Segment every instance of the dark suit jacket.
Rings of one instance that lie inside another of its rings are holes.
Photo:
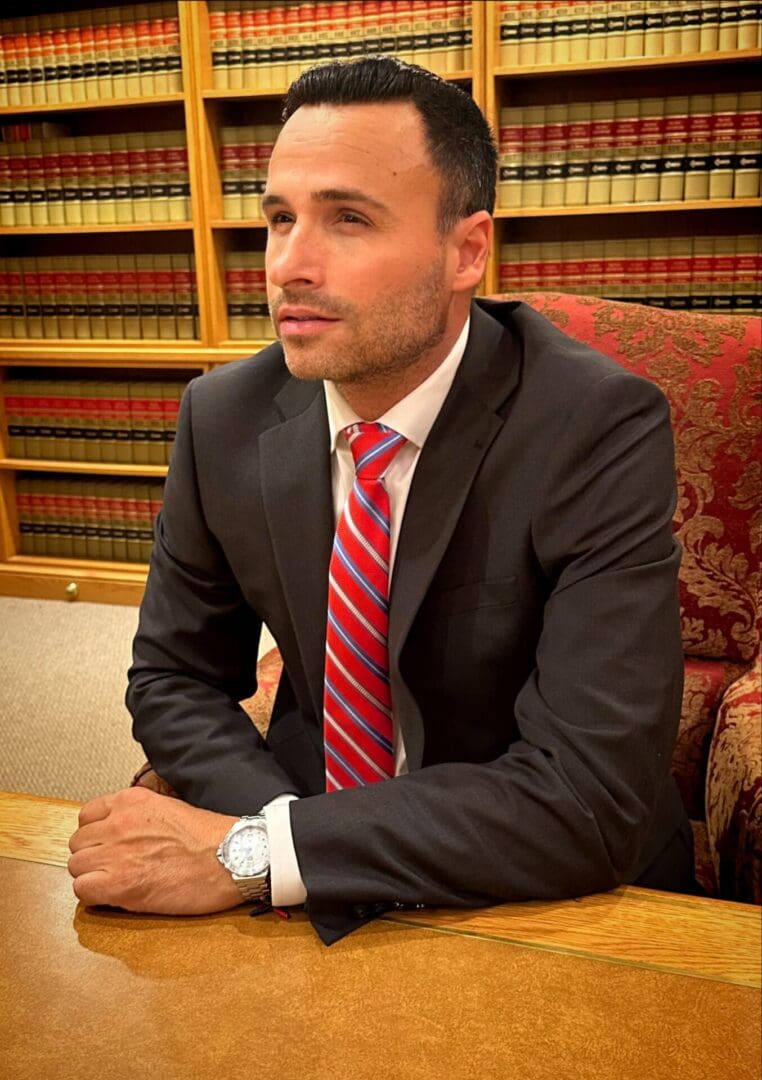
[[[284,790],[308,796],[291,805],[291,822],[311,918],[327,942],[395,902],[474,906],[500,899],[571,897],[638,880],[655,860],[668,868],[653,885],[672,887],[665,851],[686,824],[669,768],[680,710],[682,665],[676,584],[680,553],[670,527],[676,496],[668,404],[659,389],[564,335],[525,304],[475,301],[467,351],[418,462],[401,529],[391,592],[390,661],[393,700],[403,734],[411,774],[369,787],[324,794],[321,714],[328,568],[333,532],[328,426],[322,386],[290,377],[279,345],[193,381],[185,394],[135,647],[128,697],[135,733],[157,772],[193,805],[233,814],[252,813]],[[266,745],[237,703],[256,688],[253,663],[262,619],[274,634],[285,662]]]

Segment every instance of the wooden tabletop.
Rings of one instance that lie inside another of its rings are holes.
[[[476,912],[432,911],[378,920],[326,950],[301,913],[284,922],[272,914],[251,919],[246,908],[199,918],[145,916],[78,905],[66,869],[68,835],[76,827],[77,805],[0,793],[0,1076],[18,1080],[150,1077],[298,1080],[457,1080],[478,1077],[529,1080],[648,1077],[690,1080],[712,1076],[760,1080],[760,908],[627,888],[577,901],[504,905]]]

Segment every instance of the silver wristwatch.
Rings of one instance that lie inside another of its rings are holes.
[[[218,847],[216,854],[220,862],[230,873],[244,901],[259,900],[270,903],[270,860],[266,821],[263,814],[241,817],[229,830]]]

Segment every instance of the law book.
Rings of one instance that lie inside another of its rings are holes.
[[[179,18],[176,0],[166,0],[161,5],[163,24],[165,63],[167,75],[167,92],[172,93],[181,92],[183,88],[182,65]]]
[[[760,194],[760,172],[762,165],[762,93],[757,91],[744,91],[739,93],[737,119],[733,198],[754,198]]]
[[[194,279],[191,264],[191,257],[183,252],[170,255],[172,272],[175,309],[176,335],[179,340],[190,340],[196,337],[195,309],[194,300]]]
[[[107,421],[106,428],[108,438],[104,435],[104,448],[109,454],[108,460],[118,463],[132,463],[132,455],[130,405],[129,387],[127,381],[114,381],[106,384],[108,395],[106,402]]]
[[[9,20],[6,24],[5,34],[2,39],[3,43],[4,65],[6,73],[5,93],[5,103],[10,106],[20,104],[18,83],[19,75],[19,67],[18,50],[20,41],[17,46],[17,32],[13,21]]]
[[[287,84],[297,78],[301,70],[301,64],[299,42],[299,7],[295,4],[285,6],[284,17],[284,30],[286,42],[285,49],[286,54],[285,75]]]
[[[575,7],[573,0],[558,0],[551,12],[551,30],[552,34],[551,47],[551,62],[555,64],[565,64],[570,62],[571,54],[572,19]],[[585,38],[588,34],[586,26]]]
[[[535,65],[537,39],[537,23],[538,11],[535,0],[518,0],[519,13],[518,22],[518,56],[517,63],[520,68]]]
[[[0,227],[12,227],[15,223],[15,214],[13,198],[13,183],[10,156],[10,144],[6,142],[0,142]]]
[[[699,52],[705,52],[717,51],[719,46],[720,0],[702,0],[701,7],[699,42]]]
[[[95,203],[97,220],[99,224],[116,224],[116,208],[114,188],[114,178],[109,135],[95,135],[91,140],[93,159],[93,169],[95,180]]]
[[[127,561],[134,562],[141,562],[140,511],[138,499],[138,484],[134,481],[128,481],[119,486],[122,506],[122,515],[125,525],[127,556]]]
[[[228,88],[233,89],[239,89],[243,87],[243,46],[240,4],[232,3],[226,9],[225,35],[226,45],[226,60],[228,75]]]
[[[280,6],[270,8],[269,23],[270,47],[272,62],[269,87],[284,88],[288,85],[287,73],[288,43],[285,8]]]
[[[729,199],[733,197],[735,160],[738,118],[738,95],[734,93],[717,93],[712,96],[712,147],[710,160],[709,195],[710,199]]]
[[[168,192],[167,185],[166,158],[167,132],[147,132],[142,136],[145,145],[146,165],[146,172],[148,187],[149,199],[147,210],[150,222],[163,222],[169,220]]]
[[[685,166],[689,127],[689,99],[687,95],[666,98],[664,112],[662,156],[659,195],[659,201],[682,201],[684,196]]]
[[[153,61],[151,49],[151,36],[150,7],[147,3],[136,4],[134,10],[135,16],[134,20],[135,26],[140,96],[149,96],[154,94]]]
[[[23,277],[24,301],[26,316],[26,336],[35,339],[41,339],[44,335],[44,329],[42,317],[42,298],[40,293],[39,274],[40,259],[33,257],[26,257],[24,261]]]
[[[87,292],[86,267],[84,256],[71,256],[68,262],[68,281],[71,298],[73,333],[74,339],[85,339],[90,337],[90,317]]]
[[[273,338],[272,326],[270,322],[267,298],[264,252],[259,251],[244,252],[244,278],[245,308],[244,313],[247,338],[258,340]]]
[[[257,49],[263,30],[267,25],[266,9],[260,6],[256,8],[244,6],[241,12],[242,70],[242,84],[244,88],[249,89],[257,88]]]
[[[179,130],[167,132],[164,150],[167,175],[167,196],[169,216],[169,221],[191,221],[191,198],[187,143],[185,131]]]
[[[112,8],[105,11],[105,20],[107,28],[109,63],[109,68],[111,80],[111,90],[114,98],[122,99],[128,96],[127,84],[125,68],[125,47],[123,27],[124,8]]]
[[[17,257],[12,257],[6,260],[6,277],[9,315],[12,322],[12,338],[24,338],[28,337],[24,287],[24,260]]]
[[[30,77],[29,37],[27,19],[22,17],[14,21],[17,28],[17,83],[19,104],[28,105],[32,103],[32,93]]]
[[[20,140],[9,144],[9,165],[11,189],[11,197],[13,209],[13,218],[12,225],[17,226],[24,226],[32,224],[26,144]]]
[[[228,89],[227,43],[226,36],[227,23],[225,6],[222,0],[209,0],[208,6],[209,20],[209,32],[212,64],[213,84],[214,89]]]
[[[48,225],[45,179],[45,161],[43,156],[45,144],[41,139],[32,138],[25,142],[27,177],[27,189],[29,204],[31,225]]]
[[[137,506],[139,527],[139,540],[140,562],[149,563],[153,542],[153,518],[152,491],[154,485],[149,482],[136,483]]]
[[[111,546],[110,556],[114,561],[123,562],[127,561],[127,524],[125,518],[121,486],[119,482],[111,480],[104,484],[103,496],[105,509],[108,517]]]
[[[142,381],[129,381],[128,386],[129,414],[130,428],[130,440],[132,459],[135,464],[145,464],[149,463],[148,434],[149,427],[148,410],[144,393],[146,382]]]
[[[632,58],[645,56],[645,24],[647,0],[625,0],[624,14],[625,20],[625,32],[624,51],[625,57]]]
[[[86,461],[84,420],[85,412],[85,383],[81,378],[69,380],[68,393],[68,414],[67,423],[70,460],[75,461]]]
[[[752,315],[760,308],[760,261],[759,237],[751,235],[741,235],[734,238],[734,265],[733,310],[740,314]]]
[[[711,311],[719,313],[731,313],[733,309],[735,266],[734,244],[731,236],[714,236],[713,269],[713,289]]]
[[[145,134],[141,133],[128,133],[126,137],[127,151],[127,164],[129,173],[130,195],[129,199],[131,220],[135,222],[147,222],[151,220],[152,201],[149,182],[150,178],[148,163],[148,150]]]
[[[45,457],[54,460],[71,460],[71,448],[69,434],[69,388],[66,379],[49,380],[45,380],[43,393],[47,402],[47,411],[48,421],[51,438],[49,443],[45,448]]]
[[[100,479],[95,482],[95,495],[97,522],[98,548],[98,559],[102,561],[113,561],[114,555],[110,501],[109,496],[112,481]]]
[[[4,403],[7,431],[7,443],[9,455],[14,458],[23,458],[27,456],[25,431],[27,416],[27,380],[16,377],[9,377],[4,384]]]
[[[46,139],[43,145],[43,177],[45,193],[45,213],[46,223],[52,226],[57,226],[65,224],[64,196],[61,163],[60,140],[56,138]]]
[[[121,40],[123,60],[125,97],[139,97],[141,93],[141,76],[138,45],[137,25],[135,19],[134,5],[125,9],[125,14],[121,27]]]
[[[535,0],[535,45],[534,62],[538,65],[546,65],[552,63],[553,53],[554,14],[555,0]]]
[[[82,91],[84,100],[96,100],[98,96],[98,86],[93,13],[90,9],[77,13],[77,22],[79,33],[82,73]]]
[[[701,0],[688,0],[682,7],[682,16],[680,38],[680,54],[693,54],[700,51],[701,29]]]
[[[615,117],[614,101],[596,101],[591,104],[590,144],[590,163],[587,188],[587,204],[592,205],[610,204],[613,155],[613,144]]]
[[[648,294],[649,282],[648,249],[647,238],[642,236],[626,240],[626,258],[628,285],[628,298],[635,302],[646,303]]]
[[[718,49],[723,52],[737,49],[738,39],[738,27],[739,13],[738,4],[732,0],[722,0],[720,6],[718,36]]]
[[[105,425],[103,419],[103,400],[104,396],[103,385],[100,380],[86,378],[82,385],[81,407],[83,442],[84,460],[92,462],[99,462],[104,460],[103,451],[103,432]]]
[[[106,300],[104,274],[104,256],[87,256],[85,274],[91,338],[102,340],[108,338],[106,311]]]
[[[545,117],[546,107],[542,105],[524,106],[522,181],[522,207],[542,207],[543,189],[543,174],[545,154]]]
[[[672,0],[651,0],[645,5],[644,16],[643,39],[643,55],[647,57],[663,56],[664,41],[663,37],[664,25],[664,15]]]
[[[739,50],[755,48],[759,46],[759,33],[762,14],[758,0],[739,0],[736,5],[738,14],[737,29],[737,46]]]
[[[69,59],[69,77],[71,88],[72,101],[86,101],[86,83],[84,61],[84,45],[83,41],[81,13],[73,12],[67,15],[65,32]]]
[[[76,485],[72,485],[68,496],[71,530],[71,558],[86,558],[86,539],[85,532],[86,526],[83,500],[82,481],[79,481]]]
[[[523,163],[523,121],[524,112],[522,106],[508,106],[500,110],[499,144],[500,148],[499,165],[498,204],[499,208],[517,208],[522,205],[523,189],[522,167]]]
[[[72,339],[75,335],[75,329],[73,305],[74,301],[68,257],[62,256],[56,256],[49,259],[53,281],[53,291],[58,331],[56,337],[63,339]]]
[[[180,403],[186,384],[175,380],[162,383],[163,425],[164,438],[163,442],[165,463],[169,465],[171,458],[171,452],[175,439]]]
[[[38,263],[38,277],[42,326],[42,337],[49,339],[57,338],[61,336],[59,332],[56,284],[53,264],[51,259],[48,257]]]
[[[159,311],[157,305],[157,285],[153,268],[153,260],[150,255],[143,254],[135,256],[135,267],[137,279],[140,313],[140,338],[159,339]]]
[[[145,381],[142,389],[144,408],[144,420],[146,424],[147,438],[148,464],[165,464],[164,437],[164,411],[162,382]]]
[[[15,480],[15,494],[19,528],[19,549],[21,554],[28,555],[34,554],[33,519],[31,488],[31,479],[24,475],[17,474]]]
[[[149,528],[149,546],[146,556],[146,562],[150,559],[151,549],[153,545],[155,521],[162,507],[164,492],[164,482],[155,480],[150,482],[149,487],[149,505],[150,509]]]
[[[570,62],[577,64],[588,60],[590,52],[591,20],[595,4],[587,0],[582,0],[572,4],[570,35]]]
[[[681,50],[682,20],[682,7],[675,2],[669,4],[664,12],[662,37],[663,43],[663,56],[676,56],[680,54]]]
[[[662,158],[664,103],[664,98],[646,98],[641,101],[641,110],[639,124],[639,137],[635,170],[634,201],[638,203],[659,201],[659,193]]]
[[[166,94],[169,86],[165,42],[163,3],[152,3],[149,9],[149,44],[154,94]]]
[[[259,134],[260,126],[246,126],[238,129],[239,135],[237,146],[240,187],[240,211],[242,219],[262,218],[261,198],[264,188],[267,165],[264,159],[261,171],[260,166]]]
[[[223,217],[228,220],[240,220],[243,216],[242,210],[240,169],[239,134],[241,129],[231,126],[224,126],[219,129],[219,158],[223,211]]]
[[[81,218],[82,224],[98,224],[97,179],[95,157],[95,144],[93,136],[79,136],[75,141],[76,166],[77,170],[79,185],[78,197],[81,204]]]
[[[346,4],[347,48],[347,55],[349,59],[362,55],[364,50],[364,19],[363,4],[357,0],[349,0]],[[415,40],[417,13],[417,4],[410,2],[410,38],[411,62],[418,62],[415,55]],[[397,0],[398,5],[404,4],[407,0]]]
[[[690,95],[684,182],[684,200],[708,199],[709,195],[709,180],[712,143],[712,94],[696,94]]]
[[[96,98],[100,100],[108,99],[114,97],[111,75],[108,29],[106,19],[106,13],[104,9],[98,9],[92,13],[93,21],[93,31],[96,73],[95,71]]]
[[[605,59],[623,59],[625,55],[626,20],[628,0],[609,0],[606,17],[607,21],[606,46]]]
[[[41,21],[39,16],[34,15],[26,18],[27,29],[26,33],[29,68],[29,89],[28,100],[34,104],[42,104],[45,100]]]
[[[414,4],[412,0],[394,0],[394,16],[396,28],[396,42],[395,53],[402,61],[414,63],[413,34],[414,19],[413,12]],[[331,16],[338,27],[343,21],[346,26],[347,51],[343,55],[337,51],[334,58],[341,59],[348,57],[349,33],[348,5],[335,3],[331,5]],[[463,51],[464,47],[463,30],[463,11],[461,17],[460,25],[455,28],[460,30],[459,47],[460,54],[459,59],[460,66],[459,70],[463,70]],[[448,36],[452,31],[453,25],[450,20],[448,27]]]
[[[429,67],[430,61],[430,39],[428,22],[427,7],[426,3],[415,3],[413,10],[413,62],[422,67]],[[367,5],[361,3],[360,8],[362,12],[363,36],[361,54],[370,51],[370,43],[367,31],[367,17],[365,13]]]
[[[614,117],[613,138],[614,156],[611,173],[610,200],[612,204],[626,204],[634,202],[635,194],[635,181],[640,135],[640,124],[639,120],[640,100],[623,98],[616,101],[614,107]]]
[[[714,242],[712,237],[695,237],[692,245],[690,293],[691,297],[691,310],[701,313],[709,313],[711,306],[711,297],[713,289],[713,262]]]
[[[225,283],[227,302],[228,337],[233,340],[242,340],[246,338],[245,299],[245,274],[240,252],[229,252],[226,256]]]
[[[691,280],[692,272],[691,264],[692,238],[675,236],[666,238],[668,266],[668,283],[666,301],[666,307],[671,310],[688,310],[690,306]]]
[[[152,256],[156,294],[158,325],[158,335],[160,339],[169,340],[177,338],[175,313],[174,286],[172,266],[172,256],[168,254],[156,254]]]
[[[569,106],[565,104],[546,105],[545,115],[544,158],[542,185],[542,205],[548,207],[564,205],[569,125]]]

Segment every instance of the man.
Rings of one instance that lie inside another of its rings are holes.
[[[679,549],[671,534],[674,476],[668,409],[658,389],[566,337],[525,305],[471,301],[490,248],[496,155],[488,127],[468,96],[434,76],[388,58],[313,68],[291,86],[265,192],[268,294],[279,345],[193,382],[184,399],[135,647],[128,698],[136,733],[155,769],[185,801],[135,789],[94,800],[83,809],[70,863],[79,899],[142,911],[193,913],[227,909],[248,896],[286,905],[304,902],[322,939],[329,943],[394,904],[477,905],[501,900],[573,896],[633,882],[664,888],[692,888],[690,832],[669,769],[680,706],[682,662],[676,594]],[[278,641],[285,665],[265,745],[237,703],[254,692],[253,662],[263,620]]]

